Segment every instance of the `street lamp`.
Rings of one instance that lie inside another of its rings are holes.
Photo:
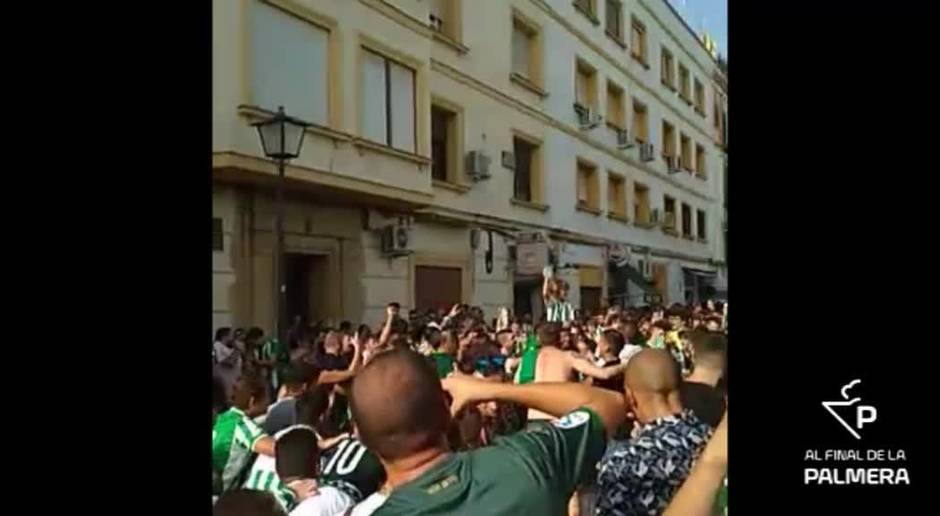
[[[284,256],[284,198],[285,162],[299,156],[306,128],[309,124],[286,115],[282,105],[272,118],[252,124],[258,131],[264,153],[267,157],[276,161],[278,165],[278,178],[276,182],[276,213],[275,232],[276,236],[275,259],[275,272],[277,291],[275,298],[275,334],[282,345],[286,345],[286,284]]]

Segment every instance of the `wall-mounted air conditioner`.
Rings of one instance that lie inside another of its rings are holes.
[[[380,229],[381,247],[382,254],[387,257],[397,257],[409,255],[413,252],[410,248],[410,234],[411,230],[408,225],[400,221],[398,223],[387,225]]]
[[[627,149],[633,147],[635,144],[629,133],[627,129],[617,129],[617,145],[619,149]]]
[[[473,181],[479,181],[487,179],[490,177],[490,173],[489,168],[491,160],[483,151],[470,151],[466,157],[466,163],[465,165],[467,173]]]
[[[592,129],[599,125],[603,118],[600,114],[595,112],[590,106],[586,106],[580,103],[575,103],[574,108],[577,115],[579,125],[582,130],[587,130]]]

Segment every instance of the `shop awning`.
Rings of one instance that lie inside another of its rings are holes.
[[[691,268],[685,268],[684,266],[683,270],[684,272],[705,278],[710,278],[714,279],[717,275],[717,271],[711,271],[699,269]]]

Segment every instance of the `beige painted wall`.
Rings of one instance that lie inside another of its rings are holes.
[[[647,26],[648,71],[604,34],[604,1],[597,2],[601,24],[596,27],[574,10],[569,0],[455,0],[462,26],[460,43],[467,52],[435,39],[427,25],[427,0],[270,0],[329,32],[329,123],[307,133],[302,154],[288,171],[291,178],[321,185],[325,177],[352,179],[362,188],[381,187],[387,196],[405,196],[460,213],[486,215],[517,222],[521,227],[558,228],[574,233],[689,256],[703,269],[709,259],[722,259],[721,233],[723,153],[712,143],[712,60],[660,0],[624,0],[624,30],[634,14]],[[395,300],[410,308],[413,293],[412,274],[415,261],[441,259],[465,264],[465,294],[470,302],[483,305],[489,316],[500,304],[511,304],[512,292],[505,241],[496,235],[493,273],[484,272],[485,237],[476,252],[469,249],[469,228],[417,221],[413,235],[415,257],[389,260],[380,256],[376,234],[362,229],[359,208],[329,208],[292,200],[287,221],[289,247],[337,256],[334,273],[343,295],[335,300],[337,317],[377,322],[387,302]],[[216,187],[212,210],[225,218],[226,251],[213,254],[213,324],[270,326],[273,275],[270,236],[273,214],[267,194]],[[606,113],[606,86],[608,79],[624,89],[627,127],[631,126],[633,98],[647,104],[650,140],[659,146],[663,118],[706,147],[708,178],[705,182],[687,174],[669,175],[660,159],[646,165],[637,160],[637,149],[617,150],[611,132],[603,125],[593,130],[578,129],[573,110],[575,59],[582,59],[597,69],[599,112]],[[260,158],[261,151],[256,132],[248,125],[257,115],[238,106],[256,104],[248,82],[252,68],[248,33],[250,4],[262,0],[213,0],[213,150]],[[360,48],[364,43],[416,69],[416,153],[407,155],[360,143]],[[459,129],[462,151],[483,150],[491,157],[491,179],[472,185],[466,177],[457,178],[471,188],[464,192],[432,186],[429,167],[430,129],[428,121],[432,96],[460,108],[463,126]],[[708,213],[708,243],[691,241],[607,218],[607,171],[624,176],[628,216],[633,215],[635,181],[648,186],[652,208],[662,208],[664,193]],[[542,200],[551,207],[546,213],[512,204],[513,172],[500,165],[500,153],[511,150],[514,130],[542,140]],[[510,27],[514,9],[540,28],[542,42],[541,68],[547,95],[544,99],[510,81]],[[702,118],[660,83],[659,52],[663,44],[706,85],[706,117]],[[575,211],[575,164],[578,157],[597,164],[601,216]],[[572,293],[578,292],[576,275],[571,275]]]
[[[233,228],[232,246],[227,246],[227,259],[232,271],[225,274],[213,272],[213,313],[228,311],[231,323],[238,326],[258,325],[270,332],[273,325],[274,267],[273,204],[268,192],[249,189],[237,190],[233,187],[217,184],[214,193],[214,206],[221,207],[214,214],[225,216],[225,226]],[[361,247],[360,211],[355,209],[321,206],[291,198],[285,211],[285,252],[324,255],[328,257],[330,302],[327,315],[335,320],[358,317],[362,299],[360,280],[364,257]]]

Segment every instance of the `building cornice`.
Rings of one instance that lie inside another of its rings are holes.
[[[425,217],[434,220],[444,220],[452,222],[461,222],[468,225],[478,225],[484,228],[492,230],[512,239],[517,233],[527,231],[545,231],[552,239],[568,242],[602,247],[612,244],[629,246],[633,250],[649,251],[650,255],[666,258],[674,258],[704,264],[716,265],[721,263],[710,256],[696,256],[660,247],[644,245],[577,232],[555,226],[524,222],[483,214],[473,213],[442,206],[428,206],[417,211],[416,216],[420,218]]]

